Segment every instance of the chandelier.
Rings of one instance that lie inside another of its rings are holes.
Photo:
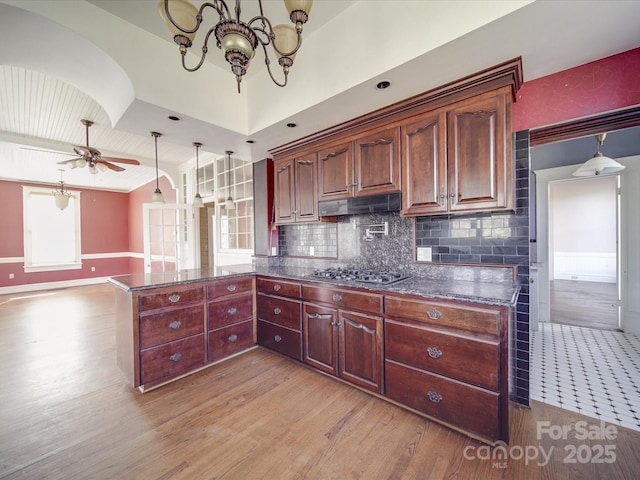
[[[236,0],[233,15],[224,0],[216,0],[202,4],[199,9],[186,0],[160,0],[159,10],[173,36],[174,42],[178,44],[182,59],[182,67],[190,72],[196,71],[202,66],[208,51],[208,44],[211,34],[215,36],[217,47],[224,51],[225,58],[230,65],[232,73],[236,76],[238,92],[240,94],[240,84],[259,45],[263,48],[267,70],[273,82],[283,88],[287,83],[288,73],[297,52],[301,45],[303,24],[307,22],[313,0],[284,0],[291,22],[296,26],[282,24],[273,26],[270,21],[263,13],[262,1],[258,0],[260,14],[245,22],[241,20],[241,0]],[[219,15],[219,21],[208,30],[204,39],[200,61],[193,67],[188,67],[185,62],[185,56],[202,24],[203,18],[202,14],[206,7],[212,7]],[[267,49],[271,44],[284,74],[284,79],[281,83],[273,76]]]

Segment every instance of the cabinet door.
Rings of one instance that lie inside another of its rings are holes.
[[[382,318],[348,312],[340,311],[338,322],[339,329],[340,367],[339,375],[345,380],[378,393],[382,393],[383,351]]]
[[[295,159],[295,197],[296,201],[295,210],[295,219],[297,222],[306,221],[314,221],[318,220],[317,200],[317,154],[312,154]]]
[[[390,129],[382,130],[363,137],[355,141],[355,196],[388,193],[400,190],[401,186],[400,169],[400,151],[399,128],[395,127]]]
[[[319,191],[318,200],[325,200],[347,198],[351,197],[353,193],[353,155],[352,142],[341,144],[322,150],[318,154],[318,175]]]
[[[433,112],[401,127],[403,168],[402,191],[402,212],[406,215],[420,215],[447,211],[447,202],[448,191],[446,183],[446,161],[445,138],[446,118],[444,112]]]
[[[336,310],[305,303],[303,307],[304,356],[305,362],[320,370],[337,375],[337,339],[335,331],[337,312]]]
[[[512,207],[513,187],[513,167],[511,159],[511,138],[507,128],[507,95],[501,94],[482,98],[472,102],[462,102],[447,113],[448,155],[448,179],[451,198],[450,211],[508,208]]]
[[[295,166],[293,158],[285,158],[274,162],[274,172],[275,176],[274,187],[275,215],[275,221],[280,224],[287,223],[293,223],[295,220],[295,194],[294,183],[295,179],[294,170]]]

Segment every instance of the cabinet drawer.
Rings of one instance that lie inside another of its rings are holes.
[[[172,307],[184,305],[189,303],[203,301],[204,297],[203,287],[194,287],[186,289],[177,288],[161,293],[141,295],[139,298],[139,308],[141,312],[168,307]]]
[[[499,419],[500,397],[498,393],[492,392],[426,372],[395,363],[391,361],[386,361],[386,394],[389,398],[443,421],[479,435],[484,438],[494,441],[499,439],[500,426]]]
[[[253,285],[253,277],[235,277],[233,278],[207,285],[207,297],[210,299],[214,299],[226,296],[227,295],[232,295],[240,293],[252,291]]]
[[[302,362],[302,336],[301,332],[292,330],[260,320],[257,321],[257,330],[258,343],[263,346],[293,358]]]
[[[473,332],[498,335],[500,331],[500,311],[496,309],[470,306],[455,306],[433,302],[390,296],[386,296],[385,301],[385,312],[388,316],[412,319],[436,326],[451,327]]]
[[[291,300],[283,298],[270,296],[259,294],[257,297],[257,303],[258,318],[283,326],[297,330],[301,330],[301,302],[297,300]]]
[[[188,372],[204,365],[205,355],[204,335],[200,334],[167,344],[141,351],[141,374],[142,384],[147,384],[167,380]]]
[[[208,329],[211,330],[237,323],[241,321],[253,318],[253,295],[249,292],[224,301],[212,302],[208,302]]]
[[[264,293],[299,298],[301,289],[300,283],[266,278],[257,278],[257,289],[259,293]]]
[[[360,310],[375,313],[382,313],[382,295],[348,290],[307,285],[303,285],[302,290],[304,300],[326,303],[339,308],[344,308]]]
[[[254,345],[253,338],[253,321],[249,320],[244,322],[229,326],[215,331],[209,332],[209,360],[214,361],[222,359],[228,356],[246,349]]]
[[[190,307],[173,309],[159,313],[153,314],[141,315],[140,320],[140,338],[141,348],[144,349],[197,334],[203,333],[204,323],[204,312],[202,304]]]
[[[461,336],[438,332],[425,328],[404,325],[387,319],[385,325],[385,338],[386,358],[443,375],[492,390],[498,390],[499,352],[499,343],[479,340]]]

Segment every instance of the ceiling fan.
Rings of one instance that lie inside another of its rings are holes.
[[[116,165],[112,162],[134,165],[140,165],[140,161],[130,159],[107,157],[103,156],[99,150],[89,146],[89,128],[93,125],[93,121],[82,119],[81,122],[86,128],[86,146],[73,146],[73,150],[79,157],[59,162],[57,164],[64,164],[73,169],[88,166],[91,174],[96,174],[100,171],[105,171],[108,169],[118,172],[125,171],[123,167]]]

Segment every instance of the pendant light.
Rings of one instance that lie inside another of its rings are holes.
[[[156,188],[152,198],[151,202],[157,204],[164,204],[165,202],[161,191],[159,187],[158,162],[157,139],[163,134],[156,132],[150,132],[154,138],[155,144],[155,158],[156,180]]]
[[[193,142],[193,144],[196,148],[196,193],[193,201],[193,205],[199,207],[203,205],[203,201],[200,195],[199,190],[199,148],[203,145],[198,142]]]
[[[573,176],[580,177],[607,175],[622,171],[625,167],[611,158],[605,156],[600,152],[600,148],[604,142],[607,133],[602,134],[596,135],[597,145],[597,150],[593,157],[578,168],[573,174]]]
[[[226,200],[224,205],[227,210],[235,210],[236,206],[231,195],[231,157],[232,151],[226,151],[227,159],[227,184],[228,196]]]
[[[56,206],[58,208],[62,211],[68,206],[69,199],[73,195],[67,191],[65,191],[64,186],[65,182],[63,180],[63,174],[64,170],[59,168],[60,174],[60,187],[54,191],[52,193],[54,197]]]

